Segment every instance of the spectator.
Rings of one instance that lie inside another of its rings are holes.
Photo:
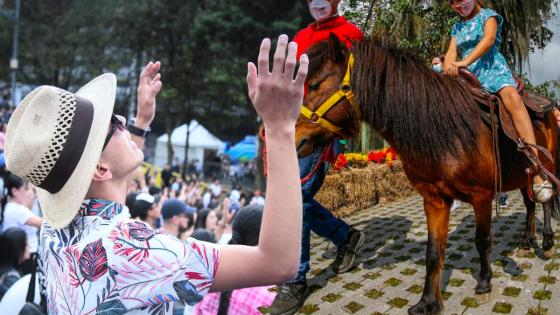
[[[171,190],[175,192],[178,196],[179,193],[182,189],[184,185],[184,182],[182,177],[180,176],[178,177],[176,177],[175,180],[171,186]]]
[[[256,190],[252,199],[251,200],[250,204],[253,205],[259,205],[264,206],[265,202],[265,200],[263,196],[261,196],[261,194],[260,190]]]
[[[181,168],[182,164],[180,163],[178,158],[176,157],[175,156],[174,161],[172,168],[171,167],[172,172],[179,173],[181,172]]]
[[[229,197],[230,203],[230,210],[234,210],[236,211],[240,209],[241,207],[240,201],[241,195],[240,191],[236,189],[233,189],[230,193]]]
[[[1,122],[0,123],[0,153],[3,153],[4,151],[5,132],[5,124]]]
[[[169,187],[171,183],[172,173],[171,166],[168,164],[166,164],[161,172],[161,175],[164,187]]]
[[[231,235],[230,224],[234,217],[237,210],[235,209],[231,209],[229,198],[225,198],[222,204],[221,211],[222,209],[221,219],[219,219],[216,210],[207,209],[203,209],[198,212],[198,217],[196,223],[195,228],[201,228],[206,229],[214,233],[217,241],[221,244],[227,244]],[[226,239],[222,239],[223,236]]]
[[[137,216],[132,216],[132,213],[135,201],[136,201],[136,197],[141,193],[137,192],[131,192],[126,195],[125,204],[131,214],[131,217],[135,217]]]
[[[272,302],[276,294],[270,291],[271,286],[256,287],[239,289],[232,291],[228,291],[221,293],[209,293],[195,308],[195,315],[233,314],[254,315],[261,314],[260,307],[268,307]],[[228,244],[252,246],[258,246],[263,211],[263,207],[259,205],[251,205],[241,209],[237,214],[232,223],[232,227],[233,235]]]
[[[206,189],[202,197],[202,200],[203,208],[209,208],[209,207],[211,201],[213,196],[212,195],[210,188],[209,188],[207,189]],[[212,207],[210,207],[210,208],[214,208]]]
[[[145,193],[141,193],[137,195],[131,213],[131,217],[139,219],[139,220],[149,224],[152,228],[156,228],[159,226],[159,222],[161,214],[161,204],[160,206],[161,196],[159,195],[153,196],[149,194]]]
[[[194,215],[196,212],[196,208],[188,207],[185,203],[178,199],[168,199],[163,204],[161,210],[163,222],[161,231],[173,235],[178,238],[182,238],[181,236],[194,226]]]
[[[0,252],[2,253],[0,256],[0,300],[11,286],[21,277],[21,268],[23,262],[30,260],[31,256],[26,232],[18,228],[9,228],[0,235]]]
[[[222,192],[222,188],[219,180],[217,179],[215,179],[208,187],[210,191],[214,197],[218,197],[220,196]]]
[[[29,249],[32,257],[38,252],[38,230],[41,226],[42,222],[41,218],[34,214],[31,210],[35,196],[33,185],[25,181],[13,174],[6,176],[6,186],[8,194],[8,201],[3,210],[2,221],[4,231],[13,227],[22,229],[26,232],[29,245]],[[23,270],[24,274],[30,273],[32,265],[32,259],[26,261]]]
[[[216,239],[214,233],[206,229],[202,228],[196,228],[193,232],[191,236],[191,238],[193,238],[202,241],[212,243],[216,243]]]
[[[213,210],[206,208],[199,211],[198,212],[197,220],[196,222],[195,229],[201,228],[213,231],[217,228],[218,224],[218,218],[214,210]]]

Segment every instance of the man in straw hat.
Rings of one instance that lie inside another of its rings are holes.
[[[269,68],[270,39],[262,40],[257,67],[249,62],[247,79],[250,97],[257,112],[266,125],[269,155],[267,184],[269,189],[259,244],[255,247],[239,246],[218,246],[194,240],[181,241],[167,233],[158,233],[143,222],[131,220],[124,204],[128,179],[142,161],[142,129],[148,128],[154,117],[156,96],[161,88],[159,62],[147,64],[140,77],[138,114],[133,138],[127,130],[124,117],[112,115],[116,89],[116,77],[112,74],[103,74],[74,93],[50,86],[39,87],[26,96],[18,107],[9,123],[6,140],[6,163],[12,172],[36,185],[39,198],[46,220],[41,233],[40,255],[45,279],[48,313],[65,314],[99,313],[119,314],[132,312],[136,314],[170,313],[172,301],[182,301],[193,306],[210,290],[216,291],[278,283],[292,278],[297,269],[300,249],[302,205],[294,140],[295,122],[299,115],[308,63],[307,55],[301,56],[299,69],[296,74],[296,43],[289,43],[286,34],[278,38],[272,72]]]

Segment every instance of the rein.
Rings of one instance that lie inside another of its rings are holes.
[[[319,169],[319,167],[329,158],[327,158],[331,151],[333,147],[332,143],[324,149],[322,153],[319,161],[314,167],[309,174],[304,177],[305,178],[300,179],[301,184],[305,184],[307,182],[316,174]],[[263,158],[262,156],[263,164],[263,170],[264,176],[267,176],[267,158],[266,143],[266,139],[267,138],[263,137]]]
[[[353,68],[355,61],[354,55],[350,53],[346,72],[338,90],[334,93],[314,111],[310,110],[305,104],[301,107],[301,114],[312,122],[344,138],[348,137],[341,131],[344,130],[333,123],[324,118],[325,114],[330,110],[341,100],[345,98],[351,105],[357,121],[361,119],[361,112],[355,98],[350,81],[351,77],[351,69]]]

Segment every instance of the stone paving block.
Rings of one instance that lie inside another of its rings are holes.
[[[357,228],[366,231],[366,242],[356,261],[357,268],[347,274],[337,275],[327,270],[336,255],[336,247],[318,236],[312,235],[312,248],[311,271],[308,283],[317,287],[306,301],[302,314],[406,314],[409,307],[419,301],[424,282],[425,270],[424,261],[427,237],[426,223],[421,197],[415,196],[396,203],[373,207],[355,214],[347,221]],[[451,213],[448,247],[446,254],[446,265],[442,272],[442,287],[445,300],[445,314],[560,314],[560,254],[544,261],[538,249],[523,257],[517,257],[517,245],[524,230],[525,210],[519,193],[510,193],[510,206],[500,210],[500,218],[493,218],[493,247],[491,256],[493,275],[493,288],[489,303],[478,304],[474,292],[477,276],[480,268],[478,254],[474,245],[474,213],[471,207],[465,204]],[[542,210],[539,205],[537,209],[537,230],[542,230]],[[556,236],[556,249],[560,250],[560,231]]]

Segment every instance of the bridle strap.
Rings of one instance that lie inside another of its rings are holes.
[[[361,119],[361,113],[355,98],[350,81],[351,79],[351,69],[353,68],[355,61],[353,54],[350,54],[347,67],[347,70],[342,81],[340,88],[323,103],[319,107],[316,111],[312,111],[304,105],[301,107],[301,114],[314,123],[334,133],[343,137],[347,137],[342,133],[342,129],[323,117],[331,109],[342,99],[346,98],[351,105],[354,112],[354,116],[359,120]]]

